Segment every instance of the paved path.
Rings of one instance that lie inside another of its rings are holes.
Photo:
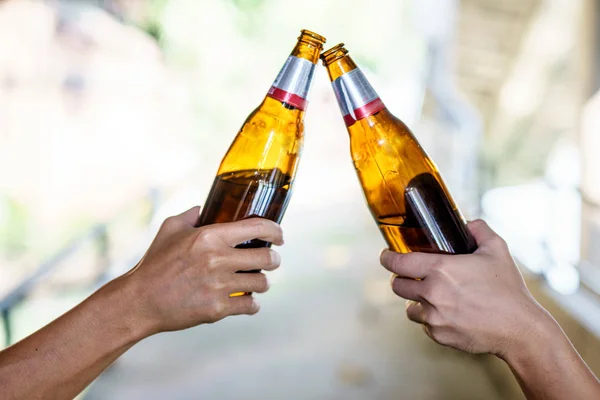
[[[137,345],[94,383],[87,396],[87,400],[184,399],[429,399],[500,399],[484,371],[476,359],[431,343],[418,327],[405,319],[403,302],[390,294],[388,273],[378,266],[377,257],[384,243],[356,191],[348,194],[357,201],[334,203],[335,207],[312,207],[309,201],[292,202],[284,224],[286,244],[282,249],[283,265],[274,276],[271,292],[260,297],[262,309],[257,316],[227,319],[215,325],[203,326],[182,332],[159,335]]]

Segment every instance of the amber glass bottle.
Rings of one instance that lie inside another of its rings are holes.
[[[341,43],[320,55],[328,71],[338,103],[350,136],[351,155],[369,207],[391,250],[398,252],[427,252],[461,254],[473,252],[477,246],[466,227],[466,223],[444,183],[436,166],[428,156],[405,124],[390,113]]]
[[[303,119],[307,104],[308,94],[313,78],[315,67],[325,42],[325,37],[303,29],[297,43],[271,87],[262,103],[249,115],[223,159],[212,187],[200,216],[200,226],[216,223],[230,222],[252,217],[263,217],[280,223],[288,204],[303,145],[304,128]],[[239,244],[239,248],[269,247],[270,243],[256,239]]]

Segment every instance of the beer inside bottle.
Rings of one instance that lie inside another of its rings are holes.
[[[350,57],[344,45],[340,44],[322,54],[321,58],[328,71],[337,100],[350,136],[351,156],[369,207],[390,249],[397,252],[425,252],[459,254],[472,253],[476,248],[476,244],[466,226],[466,221],[457,207],[432,160],[428,156],[405,124],[389,112],[364,75]]]
[[[313,78],[315,67],[326,38],[307,30],[302,30],[297,43],[271,87],[262,103],[249,115],[223,159],[214,182],[200,216],[199,226],[217,223],[231,222],[252,217],[262,217],[280,223],[286,210],[291,194],[295,175],[303,145],[304,130],[303,119],[307,104],[308,94]],[[270,247],[271,243],[256,239],[237,245],[238,248]]]

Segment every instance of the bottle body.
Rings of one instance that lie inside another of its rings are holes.
[[[253,217],[262,217],[280,223],[286,210],[291,195],[293,182],[301,154],[304,136],[303,120],[303,111],[292,107],[286,107],[280,101],[267,97],[261,105],[248,117],[222,161],[202,211],[199,221],[200,226],[216,223],[230,222]],[[267,243],[256,239],[239,245],[238,247],[258,247],[271,246]]]
[[[266,218],[278,223],[282,220],[291,196],[294,179],[300,159],[304,137],[303,117],[307,104],[308,94],[313,78],[314,72],[325,38],[312,32],[303,30],[297,43],[261,104],[248,117],[229,148],[221,163],[215,179],[199,218],[199,226],[236,221],[247,218],[256,217]],[[238,244],[237,248],[271,247],[270,243],[257,239]],[[243,295],[245,293],[236,293],[231,296]]]
[[[406,125],[392,115],[386,108],[377,113],[359,120],[350,129],[352,159],[370,209],[391,250],[399,252],[435,252],[457,254],[466,254],[475,250],[474,242],[466,227],[464,218],[456,205],[437,168],[416,140]]]
[[[408,127],[389,112],[361,72],[342,47],[330,50],[322,56],[330,74],[334,90],[350,136],[350,147],[352,159],[367,202],[371,212],[391,250],[398,252],[427,252],[461,254],[474,252],[476,245],[466,226],[466,221],[457,207],[436,166],[422,148]]]

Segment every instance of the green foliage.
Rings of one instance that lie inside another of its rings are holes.
[[[0,250],[8,257],[13,257],[25,250],[28,233],[29,219],[28,209],[23,205],[8,197],[0,197]]]
[[[230,0],[233,5],[237,8],[240,13],[236,17],[236,25],[240,32],[245,36],[251,36],[256,34],[261,27],[261,20],[264,14],[264,9],[267,2],[266,0]]]
[[[379,65],[381,61],[371,56],[365,54],[359,51],[353,53],[353,57],[362,69],[366,69],[372,72],[372,73],[376,73]]]
[[[153,22],[148,22],[144,24],[139,27],[151,36],[159,43],[161,43],[162,31],[161,26],[159,23]]]
[[[162,44],[162,24],[161,20],[166,6],[169,0],[153,0],[147,2],[146,18],[136,22],[137,26],[155,39],[160,44]]]
[[[266,2],[266,0],[229,0],[240,10],[246,12],[254,12],[259,11]]]

